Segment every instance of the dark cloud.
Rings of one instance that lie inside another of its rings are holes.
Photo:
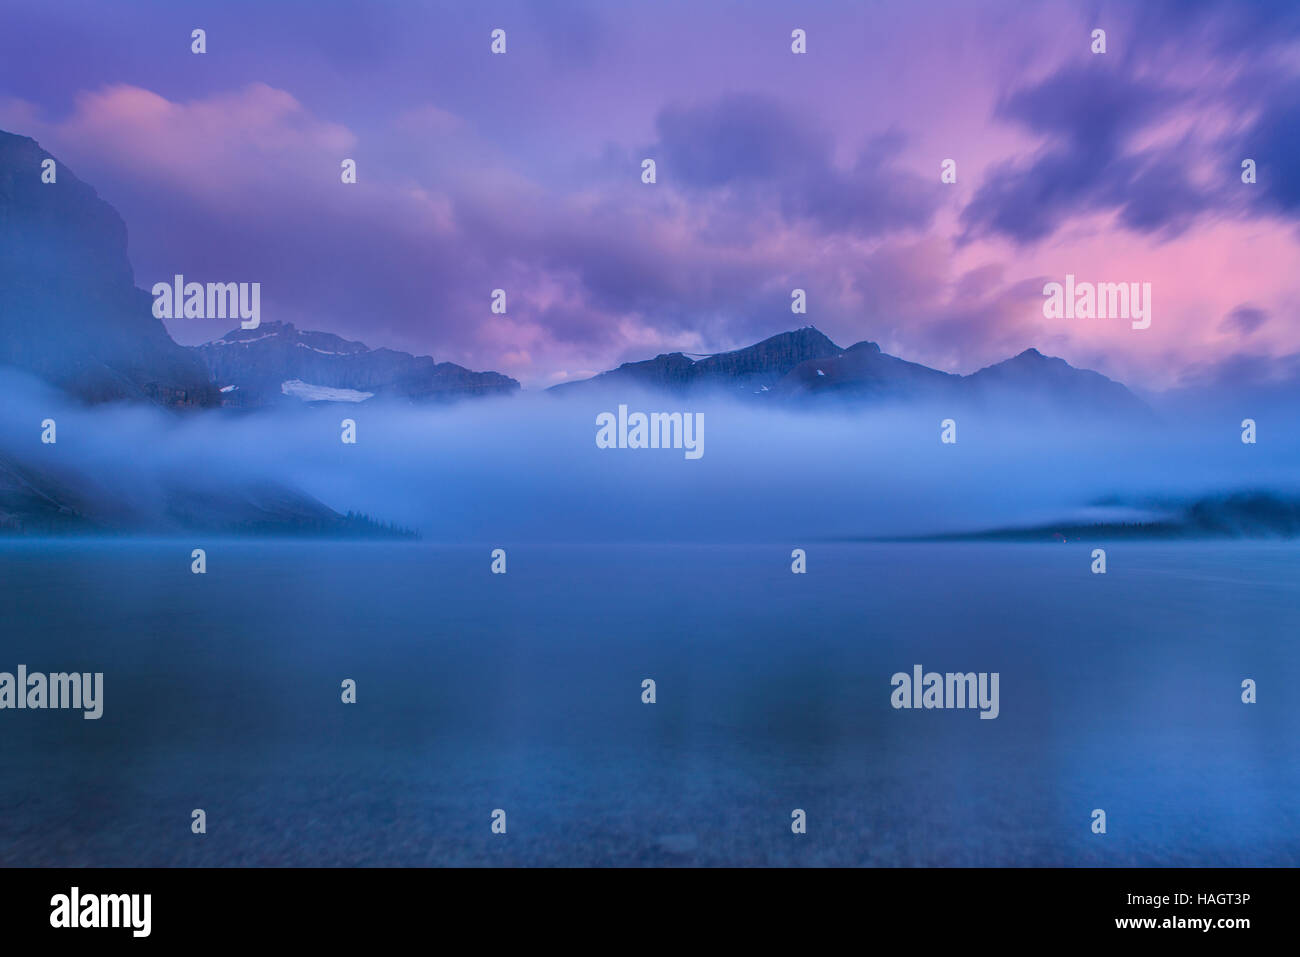
[[[1172,153],[1149,153],[1137,158],[1114,163],[1115,177],[1100,197],[1119,210],[1120,222],[1134,232],[1143,233],[1163,232],[1168,235],[1181,234],[1214,200],[1214,194],[1190,181],[1186,162],[1180,162]]]
[[[1189,181],[1185,161],[1157,151],[1125,153],[1126,144],[1131,136],[1185,103],[1186,94],[1157,82],[1129,77],[1121,67],[1066,67],[1037,84],[1012,93],[999,104],[996,114],[1048,139],[1048,143],[1028,163],[1012,160],[995,167],[962,214],[967,237],[998,233],[1025,244],[1048,236],[1071,216],[1115,208],[1124,224],[1137,232],[1181,231],[1206,204],[1206,196]]]
[[[1223,320],[1220,325],[1220,329],[1224,331],[1234,331],[1238,333],[1244,338],[1254,334],[1269,318],[1268,312],[1248,305],[1242,305],[1230,312]]]
[[[806,115],[768,96],[757,94],[730,94],[708,104],[666,107],[657,118],[658,141],[649,154],[657,157],[659,183],[689,190],[722,193],[748,208],[775,208],[786,221],[813,223],[824,230],[870,237],[928,225],[938,204],[934,187],[916,175],[896,167],[889,161],[899,145],[888,138],[874,140],[847,170],[833,162],[834,141],[828,132],[815,125]]]
[[[1300,353],[1277,356],[1237,352],[1214,361],[1192,365],[1182,375],[1179,386],[1185,389],[1215,390],[1222,389],[1231,391],[1246,388],[1278,388],[1300,392]]]
[[[802,178],[825,171],[832,142],[824,132],[815,128],[805,114],[785,107],[769,97],[757,94],[731,94],[705,106],[671,106],[661,111],[656,122],[662,166],[682,185],[708,189],[749,182],[774,182],[794,177]]]
[[[1300,218],[1300,177],[1296,171],[1300,148],[1300,82],[1287,82],[1271,88],[1262,77],[1258,82],[1243,84],[1248,93],[1252,94],[1259,109],[1259,118],[1249,131],[1238,139],[1238,151],[1241,158],[1253,158],[1257,164],[1254,208],[1262,212],[1269,212],[1292,218]]]
[[[1121,148],[1123,138],[1139,130],[1185,100],[1185,94],[1154,81],[1133,78],[1122,67],[1110,66],[1098,57],[1095,64],[1067,66],[1039,83],[1016,91],[1004,99],[997,108],[998,116],[1016,121],[1032,131],[1057,137],[1067,145],[1101,156],[1114,154]]]
[[[1300,37],[1300,4],[1267,2],[1240,4],[1211,0],[1160,0],[1110,12],[1110,22],[1124,25],[1110,51],[1064,67],[1040,82],[1015,89],[1003,98],[994,115],[1044,139],[1045,143],[1031,158],[1006,161],[994,167],[962,215],[966,239],[998,234],[1022,243],[1033,243],[1053,233],[1073,216],[1114,211],[1127,230],[1165,238],[1179,235],[1203,214],[1300,216],[1300,178],[1284,174],[1300,150],[1300,84],[1279,64]],[[1246,130],[1199,141],[1187,137],[1139,148],[1132,143],[1167,119],[1183,120],[1207,112],[1255,118]],[[1259,181],[1248,194],[1241,190],[1240,163],[1246,157],[1257,160]],[[1190,171],[1199,162],[1222,172],[1212,184],[1195,183]],[[1198,60],[1205,65],[1201,76],[1180,87],[1175,77],[1190,77],[1185,65]]]
[[[1181,44],[1191,37],[1201,41],[1216,55],[1232,55],[1244,52],[1259,54],[1268,49],[1289,44],[1300,32],[1300,5],[1291,0],[1254,0],[1244,3],[1233,0],[1145,0],[1128,8],[1134,13],[1132,36],[1167,37],[1169,42]]]

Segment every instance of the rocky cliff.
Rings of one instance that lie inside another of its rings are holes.
[[[218,395],[199,359],[175,343],[153,313],[150,294],[136,288],[127,253],[127,229],[117,212],[57,160],[54,183],[42,183],[42,161],[53,158],[32,139],[0,131],[0,363],[24,369],[89,402],[139,398],[171,406],[206,406],[218,403]]]

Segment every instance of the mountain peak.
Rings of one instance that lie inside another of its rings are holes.
[[[843,352],[836,344],[813,326],[806,327],[774,335],[748,347],[711,355],[700,360],[697,364],[704,376],[750,376],[778,371],[782,376],[800,363],[809,359],[835,356]]]
[[[846,354],[849,353],[862,352],[880,354],[882,350],[878,344],[872,341],[867,340],[863,340],[852,345],[845,350]]]
[[[261,321],[257,328],[249,329],[238,327],[228,332],[214,341],[223,342],[235,342],[277,336],[296,337],[297,331],[293,323],[285,321],[271,320]]]
[[[779,380],[802,362],[839,355],[843,350],[812,325],[774,335],[744,348],[704,355],[695,360],[679,352],[658,355],[655,359],[623,363],[617,368],[600,374],[590,379],[558,384],[548,391],[569,393],[576,389],[625,387],[660,388],[679,393],[713,390],[746,394],[770,390]]]
[[[1074,367],[1062,358],[1044,355],[1034,348],[1030,348],[1013,357],[980,369],[963,379],[969,393],[984,400],[1014,401],[1020,404],[1031,399],[1037,406],[1050,405],[1055,407],[1127,414],[1149,414],[1149,409],[1124,386],[1094,371]]]

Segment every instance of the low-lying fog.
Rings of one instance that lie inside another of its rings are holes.
[[[1030,414],[914,407],[802,410],[719,399],[703,402],[629,393],[621,397],[629,411],[702,413],[702,455],[692,460],[683,449],[598,448],[597,415],[618,410],[614,399],[533,394],[431,407],[374,403],[314,405],[251,414],[225,410],[179,414],[142,406],[81,406],[25,376],[0,372],[0,454],[36,470],[51,468],[147,512],[163,477],[182,475],[195,484],[217,487],[270,480],[298,488],[341,512],[352,510],[417,530],[427,542],[781,541],[971,530],[1091,515],[1104,519],[1151,498],[1176,499],[1247,488],[1295,493],[1300,442],[1285,411],[1223,407],[1190,415],[1164,413],[1156,423],[1035,418]],[[1255,415],[1258,443],[1243,444],[1241,421]],[[40,442],[44,419],[56,420],[57,444]],[[956,443],[941,443],[942,419],[956,421]],[[343,419],[356,422],[356,444],[341,442]],[[1102,502],[1111,510],[1080,513],[1080,508]]]

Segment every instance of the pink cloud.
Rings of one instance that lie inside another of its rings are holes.
[[[97,163],[108,163],[142,178],[161,179],[173,188],[210,199],[224,198],[247,188],[271,185],[277,177],[299,177],[311,166],[320,166],[336,178],[339,164],[358,140],[345,126],[313,117],[291,93],[256,82],[239,90],[179,103],[148,90],[119,83],[77,95],[72,113],[58,121],[39,121],[33,109],[11,105],[4,115],[20,115],[29,129],[52,149],[74,157],[92,154]]]

